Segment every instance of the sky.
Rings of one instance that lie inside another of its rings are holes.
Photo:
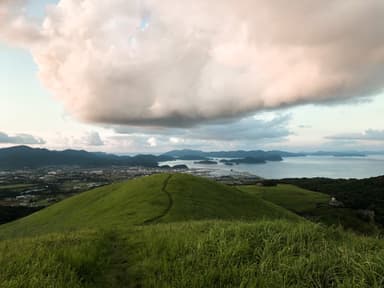
[[[24,145],[54,149],[81,149],[119,153],[154,153],[177,149],[228,150],[278,149],[290,151],[341,150],[384,150],[384,82],[382,78],[384,74],[384,3],[380,0],[326,0],[318,3],[299,0],[287,1],[247,0],[178,1],[174,0],[155,1],[151,0],[44,1],[3,0],[0,4],[0,147]]]

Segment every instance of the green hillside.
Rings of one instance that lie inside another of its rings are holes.
[[[328,203],[330,199],[330,196],[326,194],[312,191],[287,184],[277,184],[279,185],[269,187],[267,186],[247,185],[238,187],[238,189],[251,195],[257,196],[266,201],[273,203],[304,217],[316,222],[320,222],[329,225],[340,225],[346,229],[349,229],[362,234],[374,234],[378,233],[378,227],[373,223],[367,222],[359,218],[356,211],[348,208],[335,208],[329,207]]]
[[[188,175],[174,174],[163,174],[141,178],[88,191],[12,223],[0,226],[0,288],[17,287],[39,288],[52,287],[262,287],[384,287],[384,241],[374,238],[358,236],[344,231],[340,228],[330,228],[309,222],[283,208],[262,199],[260,194],[218,184],[212,181]]]
[[[279,218],[292,219],[300,219],[296,215],[280,207],[249,194],[227,186],[206,179],[180,174],[171,175],[167,174],[161,174],[148,177],[144,177],[95,189],[78,195],[63,201],[15,222],[0,226],[0,238],[19,236],[28,236],[56,232],[70,231],[82,229],[108,229],[112,227],[125,227],[133,225],[149,224],[156,222],[167,222],[197,220],[213,220],[218,219],[225,220],[252,220],[260,218],[273,219]]]
[[[316,204],[321,203],[326,204],[330,200],[330,196],[325,194],[304,189],[300,188],[296,186],[292,185],[279,184],[279,185],[270,187],[266,186],[258,186],[254,185],[238,186],[239,189],[248,193],[261,196],[261,198],[298,213],[307,211],[312,210],[316,208]]]

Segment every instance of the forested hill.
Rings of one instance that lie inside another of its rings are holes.
[[[317,178],[287,179],[277,181],[277,182],[296,185],[303,188],[328,194],[336,198],[344,203],[348,207],[356,209],[367,209],[374,210],[376,214],[376,221],[384,226],[384,176],[376,177],[364,179],[339,179]]]
[[[101,153],[94,153],[81,150],[52,151],[45,149],[32,148],[25,146],[17,146],[15,147],[0,149],[0,169],[10,169],[37,168],[47,166],[63,166],[61,165],[88,167],[94,167],[109,166],[113,165],[118,166],[132,166],[157,167],[159,161],[169,160],[170,157],[149,155],[137,155],[132,157],[128,156],[119,156],[111,154]]]

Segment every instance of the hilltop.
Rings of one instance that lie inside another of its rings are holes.
[[[0,287],[195,287],[381,287],[384,282],[384,241],[375,238],[363,237],[344,231],[340,228],[330,228],[310,222],[282,207],[267,201],[265,197],[251,191],[241,191],[235,187],[229,187],[210,180],[183,174],[159,174],[94,189],[65,200],[17,221],[0,226]],[[306,194],[305,205],[311,204],[312,195]]]
[[[213,181],[184,174],[159,174],[151,176],[139,178],[126,182],[118,183],[98,188],[72,197],[15,222],[0,226],[0,239],[12,236],[30,236],[53,232],[72,231],[82,229],[103,228],[154,223],[164,223],[197,220],[253,220],[262,218],[269,219],[300,219],[296,215],[278,206],[232,187],[219,184]]]

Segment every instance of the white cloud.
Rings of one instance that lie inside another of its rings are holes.
[[[147,141],[147,142],[150,147],[157,147],[157,141],[155,137],[150,137]]]
[[[11,136],[5,133],[1,132],[0,133],[0,144],[11,144],[30,145],[44,144],[46,143],[44,139],[28,134],[18,134]]]
[[[84,144],[88,146],[102,146],[104,145],[104,141],[101,138],[99,133],[97,132],[90,132],[85,135],[83,141],[84,139]]]
[[[216,150],[221,149],[225,150],[240,149],[257,149],[262,148],[271,149],[273,145],[287,140],[288,136],[294,133],[288,128],[291,120],[291,115],[285,114],[270,113],[269,117],[262,117],[269,120],[261,120],[258,118],[250,117],[231,122],[222,122],[212,125],[206,125],[190,128],[150,128],[118,126],[112,126],[115,132],[121,136],[113,136],[114,139],[130,139],[134,142],[132,149],[143,152],[143,148],[156,148],[156,151],[165,151],[173,149],[180,149],[187,148],[191,149]],[[147,151],[155,151],[153,149]]]
[[[215,124],[205,125],[189,128],[149,128],[135,127],[115,126],[114,129],[117,133],[126,134],[141,134],[154,135],[166,137],[170,137],[169,142],[176,144],[184,142],[186,139],[190,139],[226,141],[243,140],[254,141],[267,140],[271,142],[275,139],[280,139],[289,136],[292,132],[288,129],[288,125],[291,119],[291,114],[284,114],[268,113],[268,121],[263,115],[264,120],[254,117],[249,117],[233,121],[219,122]]]
[[[170,137],[169,140],[170,143],[174,145],[180,144],[184,142],[184,139],[183,139],[176,137]]]
[[[353,133],[339,134],[326,137],[327,139],[338,140],[353,141],[357,140],[374,141],[384,141],[384,130],[379,130],[369,129],[361,133]]]
[[[22,15],[21,1],[3,0],[0,4],[0,38],[28,46],[38,64],[41,78],[44,82],[75,116],[87,121],[120,124],[183,127],[218,119],[240,117],[259,110],[303,103],[346,99],[351,97],[366,96],[382,90],[384,66],[384,2],[380,0],[327,0],[321,1],[287,0],[213,0],[209,1],[153,0],[130,1],[120,0],[61,0],[56,7],[51,7],[42,27],[27,21]]]

